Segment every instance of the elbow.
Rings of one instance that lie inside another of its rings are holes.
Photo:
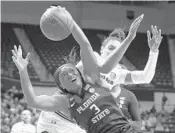
[[[146,77],[148,78],[144,78],[143,83],[148,84],[150,84],[152,80],[152,78],[148,77],[150,78]]]
[[[151,77],[145,77],[147,76],[140,78],[138,82],[136,80],[135,83],[138,84],[150,84],[153,78]]]
[[[150,84],[153,79],[154,75],[155,75],[155,71],[151,73],[144,76],[144,81],[146,84]]]

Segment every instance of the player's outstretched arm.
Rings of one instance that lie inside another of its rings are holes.
[[[132,23],[130,27],[128,36],[126,38],[122,43],[121,47],[120,48],[113,51],[104,61],[100,68],[101,68],[100,71],[100,72],[104,73],[108,73],[109,72],[116,66],[123,56],[129,46],[129,45],[136,36],[136,33],[139,26],[144,16],[143,14],[141,15]]]
[[[37,96],[35,95],[33,87],[29,78],[29,77],[28,73],[27,68],[29,61],[30,54],[29,53],[25,59],[22,56],[22,50],[20,45],[18,48],[15,45],[13,50],[12,51],[12,55],[13,53],[12,59],[19,71],[20,77],[21,85],[25,98],[26,101],[28,105],[34,108],[35,108],[48,111],[55,111],[59,109],[63,109],[66,105],[66,103],[68,108],[68,100],[63,96],[47,96],[43,95],[41,96]],[[64,102],[64,106],[63,104]]]
[[[135,84],[150,83],[152,80],[155,74],[155,71],[158,57],[159,51],[160,50],[158,50],[163,37],[161,36],[161,32],[160,28],[158,31],[157,26],[151,26],[153,36],[151,37],[150,33],[151,32],[147,31],[148,43],[150,50],[149,57],[146,65],[143,71],[133,71],[128,74],[125,81],[126,84],[131,84],[129,83]]]
[[[146,65],[143,71],[130,71],[122,69],[119,72],[117,68],[112,70],[112,72],[119,78],[115,78],[114,81],[114,85],[119,84],[143,84],[147,83],[147,84],[151,82],[155,74],[155,71],[158,57],[159,51],[158,49],[162,40],[161,32],[160,28],[159,31],[156,26],[151,26],[153,36],[151,37],[149,30],[147,33],[148,39],[148,43],[150,50],[149,57]]]

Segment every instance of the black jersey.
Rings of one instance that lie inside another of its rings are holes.
[[[86,129],[88,133],[116,133],[121,132],[119,133],[127,132],[131,127],[129,123],[118,106],[117,107],[115,99],[112,96],[110,92],[107,92],[104,88],[91,86],[89,85],[88,89],[86,91],[85,89],[85,94],[83,98],[82,99],[77,96],[72,96],[70,99],[70,106],[72,114],[79,125]]]

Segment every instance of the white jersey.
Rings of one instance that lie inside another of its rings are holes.
[[[128,72],[128,70],[124,69],[119,65],[117,65],[114,69],[107,74],[100,73],[100,78],[102,82],[103,85],[111,90],[114,86],[118,85],[123,84],[125,83],[125,79]]]
[[[58,112],[59,113],[52,112],[48,112],[42,111],[38,120],[37,127],[37,133],[48,133],[46,132],[51,133],[86,133],[85,130],[81,129],[77,124],[72,122],[66,118],[65,117],[65,116]]]

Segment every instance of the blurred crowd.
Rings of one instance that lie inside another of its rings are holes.
[[[161,110],[160,112],[156,111],[155,106],[153,106],[151,110],[142,112],[141,114],[142,124],[142,128],[141,126],[142,131],[154,131],[171,132],[175,132],[175,109],[170,113],[165,110]]]
[[[40,111],[33,109],[28,107],[26,103],[23,95],[22,90],[17,89],[16,86],[12,86],[12,88],[8,89],[6,89],[2,87],[1,90],[1,133],[10,133],[12,126],[17,123],[21,121],[21,115],[24,110],[29,110],[31,113],[31,118],[30,123],[35,126],[39,116],[40,112]]]
[[[12,86],[12,88],[8,89],[7,89],[2,86],[1,89],[1,133],[10,133],[13,125],[21,121],[21,115],[24,110],[29,110],[31,113],[31,119],[30,123],[35,126],[36,126],[37,121],[40,113],[40,111],[33,109],[28,107],[26,103],[21,89],[16,88],[16,86]],[[174,111],[171,113],[169,113],[164,110],[160,112],[157,112],[154,105],[150,111],[146,111],[141,113],[142,123],[142,130],[145,131],[161,131],[168,132],[170,131],[175,132],[175,108]]]

